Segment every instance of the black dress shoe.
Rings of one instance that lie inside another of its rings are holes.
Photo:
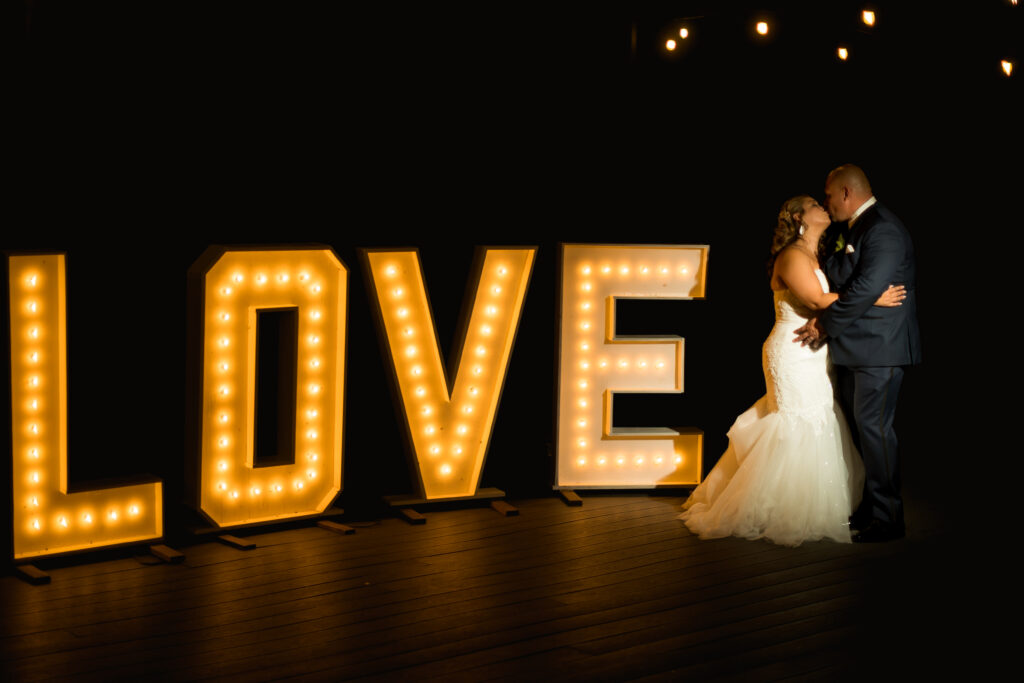
[[[872,519],[869,523],[860,530],[854,533],[852,540],[857,543],[862,543],[885,542],[905,537],[905,530],[903,525],[889,523],[883,522],[877,519]]]

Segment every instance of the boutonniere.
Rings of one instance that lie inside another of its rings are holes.
[[[835,244],[833,253],[837,253],[843,250],[845,244],[845,240],[844,236],[840,233],[837,238]]]

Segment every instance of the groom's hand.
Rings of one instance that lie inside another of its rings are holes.
[[[803,346],[810,345],[814,349],[820,348],[825,342],[827,335],[820,323],[818,317],[811,317],[805,325],[795,330],[796,337],[793,342],[800,342]]]

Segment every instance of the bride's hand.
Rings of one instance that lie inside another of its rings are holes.
[[[906,291],[904,285],[890,285],[886,291],[878,298],[874,304],[875,306],[890,307],[897,307],[902,305],[902,301],[906,298]]]

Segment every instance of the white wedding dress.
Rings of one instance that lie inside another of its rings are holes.
[[[768,393],[738,417],[728,433],[729,447],[707,477],[691,494],[680,517],[691,531],[706,539],[733,535],[751,539],[766,538],[781,545],[796,546],[805,541],[829,538],[839,542],[850,542],[849,517],[860,501],[864,480],[863,463],[853,444],[846,420],[834,396],[827,345],[815,351],[794,341],[794,331],[805,323],[811,314],[788,289],[774,292],[776,322],[763,347],[762,361]],[[825,292],[829,286],[822,271],[815,272]]]

